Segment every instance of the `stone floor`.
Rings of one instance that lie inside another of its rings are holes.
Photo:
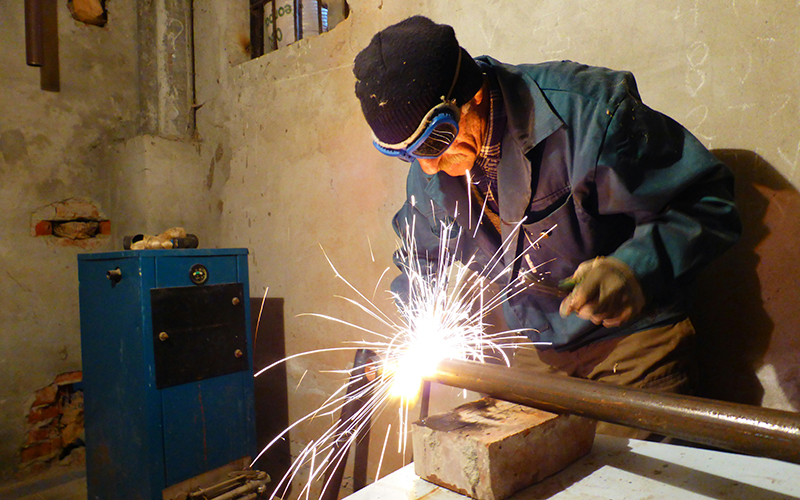
[[[0,497],[4,500],[87,500],[87,487],[85,471],[81,470],[74,470],[61,474],[51,474],[11,486],[0,487]]]

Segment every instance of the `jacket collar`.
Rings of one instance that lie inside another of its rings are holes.
[[[502,158],[498,167],[498,184],[502,225],[501,230],[501,241],[515,241],[514,229],[523,218],[531,199],[531,175],[530,164],[524,155],[565,124],[554,111],[536,81],[516,67],[502,63],[488,56],[478,56],[478,60],[490,65],[496,73],[503,99],[507,120],[507,129],[503,144]],[[475,224],[481,208],[472,203],[472,219],[469,214],[470,203],[462,178],[453,178],[442,172],[432,176],[428,176],[420,170],[420,174],[428,180],[424,189],[434,202],[451,214],[462,227],[467,228]],[[488,255],[492,255],[497,248],[478,231],[478,244]],[[507,246],[505,259],[507,266],[516,256],[516,243]],[[415,163],[414,168],[421,168]]]
[[[526,156],[531,150],[564,125],[563,120],[556,114],[536,81],[517,67],[502,63],[488,56],[479,56],[478,60],[491,66],[495,72],[501,91],[507,118],[507,131],[503,143],[502,158],[498,166],[498,188],[500,201],[501,239],[509,243],[505,250],[505,265],[511,265],[517,257],[517,247],[516,242],[519,237],[519,224],[525,216],[532,197],[532,175],[539,175],[531,171],[531,164]]]
[[[554,112],[538,84],[528,75],[520,71],[518,67],[500,62],[488,56],[478,56],[477,60],[490,65],[494,69],[502,94],[507,118],[508,134],[513,138],[523,152],[526,153],[564,124],[560,117]]]

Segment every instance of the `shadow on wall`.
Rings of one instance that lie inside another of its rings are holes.
[[[698,332],[698,347],[700,358],[700,395],[733,402],[760,405],[766,392],[756,373],[764,363],[772,364],[780,389],[794,407],[800,405],[800,393],[795,375],[798,345],[793,332],[797,325],[796,317],[800,307],[800,296],[796,293],[797,249],[800,245],[800,194],[778,171],[755,152],[743,150],[713,150],[714,154],[734,171],[736,178],[736,198],[743,224],[743,233],[740,242],[707,268],[699,278],[697,299],[692,318]]]
[[[257,446],[259,452],[288,426],[288,399],[286,369],[285,364],[281,364],[254,379]],[[253,347],[254,367],[255,372],[284,358],[285,354],[284,298],[261,298],[251,297],[251,320],[254,337]],[[279,441],[256,462],[254,468],[268,473],[272,479],[268,489],[270,493],[287,471],[291,462],[289,438]]]

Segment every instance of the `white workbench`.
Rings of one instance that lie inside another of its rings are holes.
[[[633,440],[597,435],[592,452],[557,474],[514,495],[508,500],[541,500],[545,499],[574,500],[714,499],[769,500],[800,499],[800,466],[775,460],[682,446]],[[467,497],[436,486],[419,478],[410,464],[349,496],[347,500],[463,500]]]

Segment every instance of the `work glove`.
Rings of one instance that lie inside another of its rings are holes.
[[[560,304],[560,314],[565,317],[574,312],[581,318],[608,328],[617,327],[638,315],[645,305],[645,297],[638,281],[629,266],[620,260],[612,257],[598,257],[592,260],[581,263],[570,280],[576,284],[572,291]]]

